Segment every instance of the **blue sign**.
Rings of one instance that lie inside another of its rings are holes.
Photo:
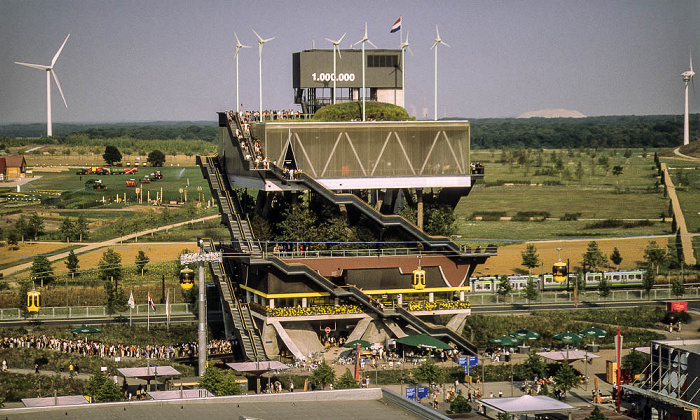
[[[464,369],[465,375],[469,375],[470,373],[470,367],[468,366],[464,366]]]
[[[404,391],[406,391],[406,398],[408,399],[415,400],[416,396],[416,388],[408,388]]]
[[[476,366],[478,363],[478,356],[460,356],[458,361],[458,365],[461,366]]]
[[[417,387],[417,395],[418,399],[426,398],[428,395],[428,387]]]

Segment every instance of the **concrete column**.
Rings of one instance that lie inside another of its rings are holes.
[[[335,297],[337,298],[334,298],[334,306],[339,306],[339,298]]]
[[[304,308],[308,307],[307,306],[307,298],[305,297],[303,297],[301,303],[302,301],[301,306]]]
[[[424,217],[424,207],[422,189],[416,189],[417,201],[417,227],[422,230],[424,225],[423,221]]]
[[[432,292],[430,292],[428,297],[428,301],[431,303],[434,302],[434,293]]]
[[[398,294],[397,297],[397,303],[400,307],[402,304],[402,294]]]
[[[460,301],[465,301],[465,291],[461,290],[459,294],[459,297]]]
[[[268,300],[269,307],[272,309],[274,309],[275,305],[275,299],[272,298]]]
[[[375,208],[377,211],[380,211],[384,201],[385,190],[377,190],[377,199],[376,203]]]

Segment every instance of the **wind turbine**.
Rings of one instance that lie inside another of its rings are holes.
[[[15,64],[46,71],[47,106],[47,136],[52,137],[52,122],[51,115],[52,117],[51,102],[51,77],[52,75],[64,102],[64,104],[67,108],[67,103],[60,84],[54,69],[56,62],[70,35],[69,33],[63,43],[53,58],[50,66],[46,66],[42,65],[19,62],[15,62]]]
[[[402,52],[401,60],[402,74],[402,87],[403,91],[402,100],[402,107],[406,108],[405,107],[405,89],[406,91],[405,84],[405,50],[408,49],[412,56],[414,55],[411,49],[410,49],[408,40],[409,36],[409,32],[407,30],[407,35],[405,41],[401,43],[400,47]]]
[[[336,41],[332,40],[333,39],[325,38],[325,39],[333,44],[333,104],[336,104],[336,97],[337,99],[336,90],[336,82],[337,78],[336,67],[336,57],[335,53],[337,52],[339,57],[342,59],[342,56],[338,47],[341,42],[346,35],[345,32],[342,37]]]
[[[234,56],[236,60],[236,107],[237,113],[240,112],[239,91],[239,60],[238,58],[239,50],[243,48],[251,48],[250,46],[246,46],[241,43],[235,32],[233,32],[237,42],[235,46],[236,50]]]
[[[692,52],[690,58],[690,69],[682,73],[683,80],[685,85],[685,95],[684,130],[684,145],[690,144],[689,143],[689,86],[693,81],[695,74],[693,70],[692,57]]]
[[[259,51],[259,95],[260,95],[259,99],[259,103],[260,121],[263,121],[262,95],[262,55],[263,45],[267,42],[275,39],[275,37],[264,39],[256,32],[253,30],[254,34],[258,37]]]
[[[368,37],[367,22],[365,22],[365,27],[364,36],[357,42],[353,46],[360,43],[362,44],[362,121],[366,121],[365,102],[365,69],[366,65],[365,58],[365,42],[369,42],[374,48],[377,48]]]
[[[438,110],[437,94],[438,88],[437,89],[438,77],[438,73],[437,69],[438,67],[437,63],[438,63],[437,59],[438,55],[438,47],[437,49],[438,44],[442,44],[448,47],[451,47],[440,38],[438,26],[436,24],[436,37],[432,46],[431,45],[431,50],[434,49],[435,53],[435,61],[434,66],[435,70],[434,91],[434,120],[437,120]]]

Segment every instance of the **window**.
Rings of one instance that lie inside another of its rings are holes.
[[[367,58],[367,67],[394,67],[398,65],[398,55],[368,55]]]

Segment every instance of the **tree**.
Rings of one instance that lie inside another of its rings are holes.
[[[106,309],[109,314],[117,312],[124,312],[127,308],[127,303],[128,299],[122,287],[117,288],[111,281],[106,281],[104,284],[106,303]]]
[[[605,276],[601,276],[601,278],[598,286],[598,290],[600,297],[605,298],[609,296],[611,292],[611,287],[610,283]]]
[[[645,249],[644,254],[644,259],[651,268],[655,271],[658,276],[659,272],[659,268],[661,264],[665,261],[666,257],[666,253],[665,249],[659,246],[655,241],[651,241]]]
[[[592,241],[588,244],[586,252],[582,256],[584,266],[590,269],[599,268],[603,268],[607,261],[607,257],[603,254],[598,245],[596,241]]]
[[[45,283],[49,283],[55,280],[52,264],[45,255],[40,255],[34,258],[30,271],[32,280],[34,281],[39,280],[42,288]]]
[[[468,413],[472,411],[472,407],[462,393],[460,389],[459,391],[454,399],[450,404],[450,410],[455,413]]]
[[[89,226],[84,216],[80,215],[75,223],[74,228],[79,240],[87,239],[89,235]]]
[[[143,250],[139,250],[138,254],[135,259],[135,263],[138,269],[141,273],[141,277],[142,275],[143,277],[145,265],[149,263],[150,259],[150,258],[146,256],[144,251]]]
[[[17,296],[17,307],[20,311],[22,315],[26,317],[27,313],[27,293],[34,288],[33,282],[30,280],[28,281],[21,281]]]
[[[239,385],[236,381],[235,374],[229,370],[225,371],[215,367],[209,367],[199,382],[200,387],[206,389],[213,394],[217,396],[234,395],[238,395],[243,393]]]
[[[105,146],[105,150],[102,156],[105,161],[108,165],[112,165],[117,162],[120,162],[122,158],[122,155],[116,147],[111,145]]]
[[[574,387],[578,385],[579,379],[576,375],[574,371],[568,363],[563,363],[560,367],[556,373],[554,379],[555,387],[560,390],[567,391]]]
[[[509,281],[508,276],[504,275],[499,278],[500,279],[499,283],[497,287],[497,294],[505,298],[508,294],[512,292],[512,286]]]
[[[27,237],[28,237],[27,232],[27,218],[22,214],[15,223],[14,227],[14,231],[21,237],[21,241],[24,242],[26,236]]]
[[[45,230],[43,219],[36,213],[33,213],[29,218],[27,222],[26,229],[26,236],[35,239],[40,236],[44,234]]]
[[[583,419],[586,420],[606,420],[607,418],[601,411],[598,405],[596,405],[589,416]]]
[[[525,295],[528,302],[528,304],[532,301],[537,300],[539,296],[539,291],[532,277],[530,277],[527,281],[525,291]]]
[[[66,266],[66,267],[72,275],[75,275],[79,268],[79,261],[73,250],[71,250],[68,255],[65,261],[64,262]]]
[[[540,264],[540,260],[537,251],[536,247],[532,244],[527,244],[526,250],[521,252],[522,260],[522,265],[528,268],[531,275],[532,273],[532,269]]]
[[[650,292],[654,286],[655,282],[655,278],[656,276],[652,269],[648,266],[647,267],[643,276],[643,286],[648,296],[650,295]]]
[[[445,375],[443,370],[439,368],[437,364],[429,357],[417,367],[414,373],[415,378],[426,382],[429,384],[438,384],[444,381]]]
[[[619,267],[623,259],[621,256],[619,251],[617,247],[616,246],[610,256],[610,259],[612,263]]]
[[[431,235],[442,236],[449,236],[455,233],[455,218],[454,213],[451,207],[446,205],[431,205],[426,208],[424,231]]]
[[[649,356],[645,355],[645,354],[634,349],[632,349],[631,352],[626,355],[622,357],[622,369],[624,370],[631,371],[633,375],[641,374],[646,368],[649,363]]]
[[[612,174],[616,176],[618,176],[622,174],[624,169],[622,166],[618,165],[617,165],[612,168]]]
[[[540,356],[535,353],[530,353],[527,359],[520,365],[520,369],[522,376],[528,380],[532,380],[536,377],[541,378],[545,377],[547,372],[547,365]]]
[[[58,231],[62,234],[62,238],[60,239],[65,238],[69,241],[74,239],[75,233],[75,226],[73,222],[67,215],[63,220],[60,226]]]
[[[679,298],[683,296],[685,292],[685,286],[682,280],[678,278],[672,281],[672,290],[674,294],[677,298]]]
[[[18,245],[19,241],[19,236],[18,232],[14,229],[9,231],[7,235],[7,240],[8,246],[10,250],[14,250],[19,249]]]
[[[166,158],[164,153],[159,150],[153,150],[153,151],[149,153],[147,157],[147,161],[151,166],[158,167],[162,167],[165,162]]]
[[[124,396],[117,384],[116,384],[108,377],[101,372],[96,371],[90,378],[84,386],[83,393],[92,397],[97,402],[112,402],[124,400]]]
[[[98,265],[100,272],[100,278],[107,281],[112,280],[116,281],[120,280],[122,276],[121,255],[111,249],[109,249],[103,253]]]
[[[325,390],[325,386],[335,382],[335,371],[323,360],[313,372],[311,376],[311,380],[322,387],[320,388]]]
[[[335,389],[350,389],[359,387],[357,382],[354,378],[349,369],[346,369],[342,376],[336,380],[335,385]]]

